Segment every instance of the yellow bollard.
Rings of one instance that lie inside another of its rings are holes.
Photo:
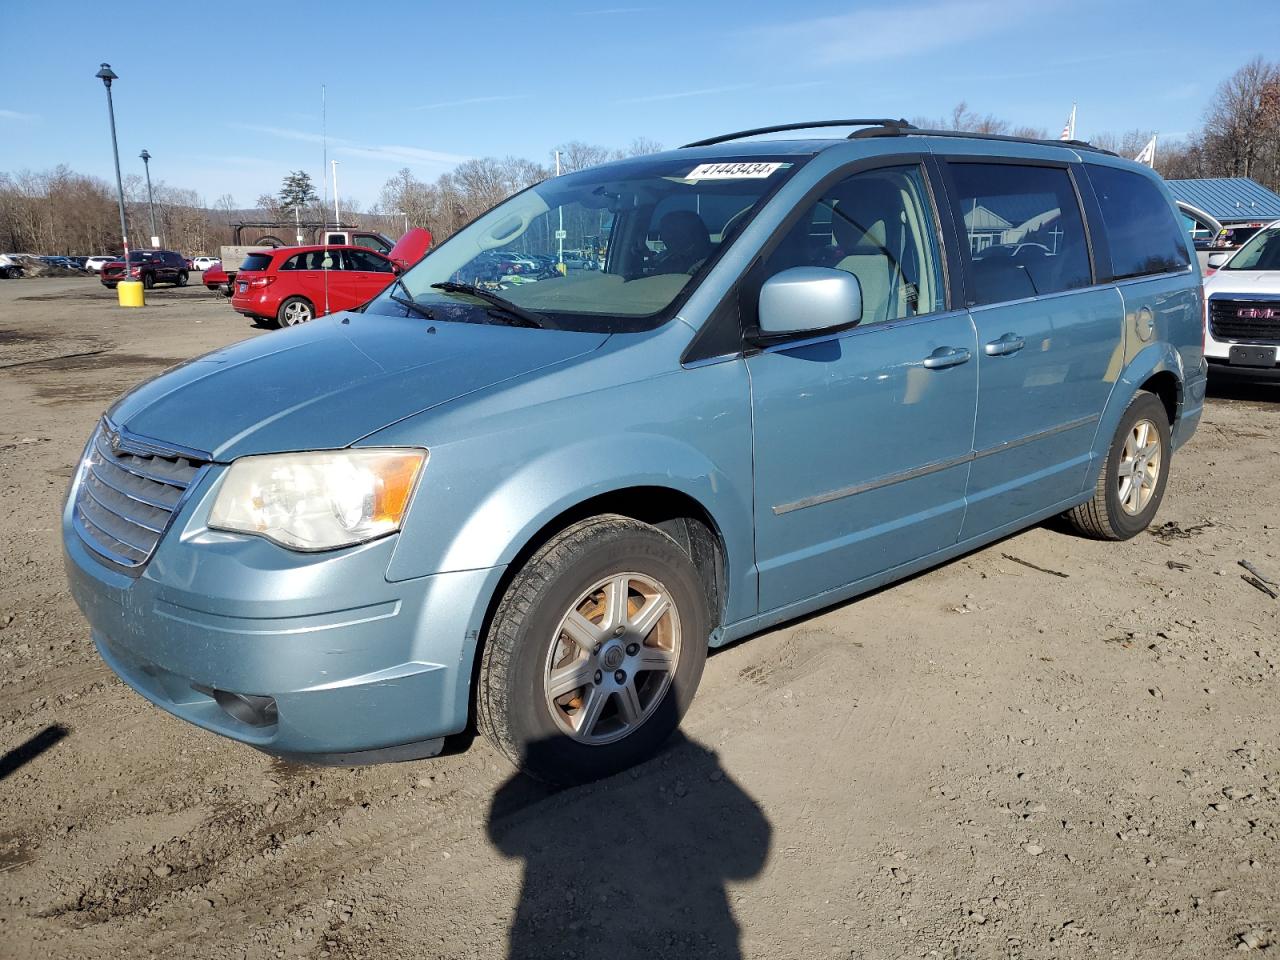
[[[144,307],[144,291],[143,284],[139,281],[120,281],[117,287],[119,305],[123,307]]]

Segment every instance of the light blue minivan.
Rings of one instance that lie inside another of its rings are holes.
[[[525,771],[556,782],[587,781],[643,760],[670,735],[693,699],[708,650],[940,563],[1038,521],[1065,513],[1085,535],[1123,541],[1149,525],[1164,493],[1172,456],[1198,424],[1205,390],[1200,272],[1170,195],[1154,172],[1086,145],[918,130],[901,120],[837,120],[748,131],[550,179],[507,200],[451,237],[367,306],[218,350],[138,387],[114,405],[91,435],[62,518],[69,580],[104,661],[145,698],[190,722],[279,756],[341,764],[434,756],[451,736],[479,729]],[[750,139],[784,130],[854,127],[841,139]]]

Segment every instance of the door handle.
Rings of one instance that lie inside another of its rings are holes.
[[[983,350],[987,356],[1003,356],[1013,354],[1023,349],[1025,345],[1025,340],[1013,333],[1006,333],[997,339],[986,344]]]
[[[923,360],[923,366],[929,369],[939,369],[958,365],[967,362],[971,356],[969,349],[957,347],[939,347]]]

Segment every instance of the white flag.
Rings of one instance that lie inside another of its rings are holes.
[[[1153,136],[1139,154],[1134,158],[1136,162],[1145,164],[1154,168],[1155,151],[1156,147],[1156,136]]]

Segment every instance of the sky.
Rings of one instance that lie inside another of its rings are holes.
[[[1074,101],[1078,103],[1077,136],[1142,128],[1173,138],[1197,128],[1216,84],[1254,55],[1279,57],[1280,1],[1260,0],[1209,3],[1198,0],[930,0],[779,3],[603,0],[466,3],[407,2],[143,4],[62,2],[5,4],[0,49],[0,173],[66,164],[78,171],[113,179],[105,92],[94,75],[104,60],[120,75],[113,88],[124,175],[143,173],[139,151],[149,150],[153,180],[195,190],[210,206],[226,193],[241,207],[277,190],[286,171],[305,168],[318,182],[324,174],[324,136],[338,168],[339,195],[371,206],[384,182],[403,166],[428,181],[470,157],[516,155],[547,163],[556,144],[575,139],[617,148],[641,136],[672,146],[710,135],[773,123],[856,116],[944,116],[962,99],[975,111],[1059,134]]]

